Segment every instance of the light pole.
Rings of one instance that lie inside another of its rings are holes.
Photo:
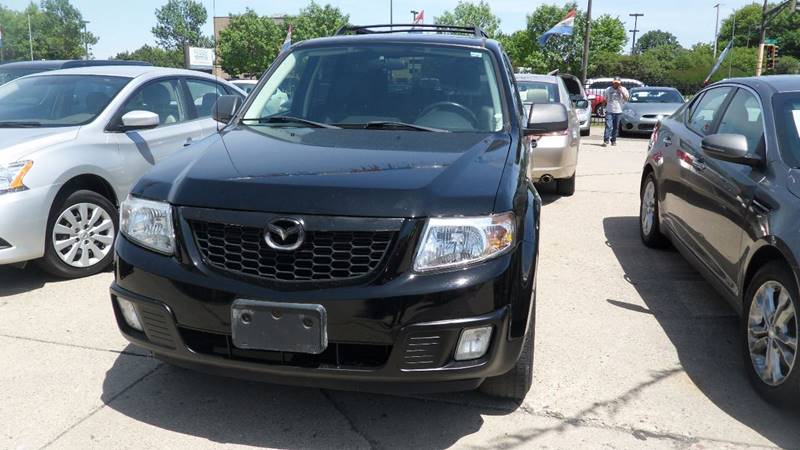
[[[411,10],[410,12],[412,15],[412,20],[411,22],[412,24],[416,22],[416,18],[419,11]]]
[[[592,17],[591,13],[592,7],[592,0],[588,0],[587,10],[586,17],[586,23],[584,40],[583,45],[582,70],[582,83],[586,83],[587,78],[588,66],[589,50],[591,27]]]
[[[638,29],[638,18],[644,16],[644,14],[642,13],[632,13],[628,15],[635,18],[634,19],[634,28],[631,30],[629,30],[633,35],[631,52],[631,56],[635,54],[636,35],[639,30]]]
[[[89,42],[88,38],[87,25],[91,21],[82,21],[84,33],[83,32],[83,36],[85,47],[85,60],[89,60],[90,59],[89,52]]]
[[[393,25],[393,0],[390,0],[390,25]]]
[[[34,58],[33,55],[32,34],[30,15],[27,16],[28,24],[29,38],[30,56],[32,62]]]
[[[718,3],[712,7],[716,9],[716,20],[714,37],[713,48],[713,52],[714,58],[716,61],[718,46],[718,38],[719,30],[718,32],[719,26],[719,9],[722,3]]]

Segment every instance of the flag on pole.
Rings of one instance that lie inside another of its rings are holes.
[[[544,46],[552,35],[572,35],[573,33],[574,23],[576,14],[576,10],[572,8],[567,14],[563,20],[558,23],[539,37],[538,40],[540,46]]]
[[[709,74],[704,81],[704,85],[708,83],[712,77],[719,68],[721,64],[729,52],[733,43],[732,39],[725,48],[720,54],[716,62],[712,68]]]
[[[290,24],[288,28],[288,31],[285,39],[282,46],[281,52],[284,52],[288,50],[292,44],[292,36],[293,26]]]
[[[414,20],[414,24],[420,24],[424,23],[424,10],[420,10],[419,13],[415,15]]]

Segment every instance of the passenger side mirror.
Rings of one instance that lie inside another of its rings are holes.
[[[549,103],[531,104],[527,127],[524,131],[524,135],[535,135],[556,132],[561,132],[567,130],[569,126],[569,118],[567,110],[565,106],[559,103]]]
[[[589,103],[588,100],[584,99],[580,99],[580,100],[575,101],[575,107],[579,109],[585,109],[589,107]]]
[[[157,127],[160,123],[160,119],[158,114],[149,111],[139,110],[134,110],[123,115],[121,119],[123,130],[127,131],[132,130],[149,129]]]
[[[702,141],[702,148],[709,157],[719,160],[733,163],[747,165],[753,167],[760,166],[763,161],[762,157],[755,153],[750,153],[747,139],[744,135],[738,134],[715,134],[704,137]]]
[[[212,117],[216,121],[227,124],[233,117],[237,111],[242,101],[241,97],[236,95],[223,95],[218,97],[216,103],[214,104]]]

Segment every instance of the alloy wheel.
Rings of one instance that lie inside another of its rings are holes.
[[[114,224],[109,213],[99,206],[91,203],[79,203],[70,206],[58,216],[52,231],[52,243],[56,253],[63,262],[72,267],[79,268],[91,267],[104,259],[112,249],[115,235]]]
[[[642,202],[640,212],[640,220],[643,234],[646,236],[650,235],[653,226],[655,221],[655,186],[653,180],[649,178],[642,196]]]
[[[779,282],[771,280],[761,285],[754,295],[749,311],[747,328],[749,352],[754,369],[763,382],[770,386],[778,386],[784,383],[790,375],[795,363],[797,349],[798,333],[797,313],[789,291]]]

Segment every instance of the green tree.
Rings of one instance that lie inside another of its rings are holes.
[[[213,47],[212,40],[202,34],[202,27],[207,21],[207,11],[201,2],[192,0],[169,0],[165,5],[155,10],[156,24],[151,30],[159,46],[165,49],[178,49],[183,50],[184,46]]]
[[[287,27],[290,23],[293,27],[293,34],[292,38],[294,42],[315,38],[330,36],[334,35],[337,30],[349,23],[349,15],[344,14],[338,7],[334,7],[329,4],[322,6],[313,1],[310,5],[300,11],[298,15],[287,20]]]
[[[220,33],[218,50],[222,69],[232,76],[253,76],[258,75],[265,71],[278,54],[284,37],[284,30],[269,17],[261,17],[252,10],[247,9],[245,13],[231,17],[230,24]]]
[[[89,32],[84,34],[84,23],[82,15],[79,10],[72,5],[69,0],[42,0],[40,4],[40,14],[35,14],[31,21],[36,24],[36,30],[33,34],[34,54],[35,59],[78,59],[85,56],[85,44],[93,45],[98,42],[98,38]]]
[[[762,13],[762,5],[753,3],[738,9],[732,14],[723,20],[719,32],[720,43],[725,46],[733,34],[733,23],[735,15],[735,47],[757,46],[759,42],[759,30]]]
[[[160,67],[171,67],[180,68],[184,67],[184,54],[182,50],[176,49],[166,50],[162,48],[145,45],[140,48],[131,52],[122,52],[117,54],[113,59],[124,60],[130,60],[145,61]]]
[[[453,11],[444,11],[441,15],[434,18],[434,23],[442,25],[467,26],[478,26],[484,30],[490,37],[496,36],[500,25],[500,19],[492,13],[491,8],[488,2],[481,0],[477,3],[461,0],[459,2]]]
[[[643,33],[636,43],[636,53],[641,53],[657,47],[678,48],[680,47],[678,39],[670,32],[659,30],[653,30]]]

